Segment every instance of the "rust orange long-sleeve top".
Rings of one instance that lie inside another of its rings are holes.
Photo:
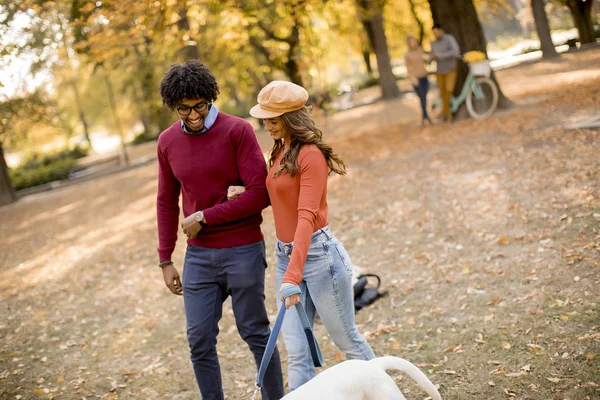
[[[275,178],[275,173],[279,168],[284,154],[283,150],[275,161],[269,172],[266,185],[268,190],[273,211],[277,238],[284,243],[293,242],[293,246],[289,264],[283,279],[284,283],[299,285],[302,280],[304,266],[313,233],[327,225],[327,180],[329,171],[324,155],[315,145],[304,145],[301,149],[297,160],[299,171],[293,178],[287,173],[283,173]]]

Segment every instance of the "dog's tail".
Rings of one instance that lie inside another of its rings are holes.
[[[370,365],[371,363],[384,370],[389,370],[393,369],[402,371],[412,378],[423,389],[435,400],[443,400],[437,389],[425,374],[417,367],[413,364],[401,358],[390,356],[375,358],[369,361]]]

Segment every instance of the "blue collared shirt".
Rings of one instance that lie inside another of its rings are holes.
[[[199,132],[194,132],[189,130],[182,119],[181,124],[182,129],[185,133],[192,134],[200,134],[204,133],[210,129],[216,120],[219,111],[217,107],[213,103],[210,106],[209,112],[205,120],[203,129]]]

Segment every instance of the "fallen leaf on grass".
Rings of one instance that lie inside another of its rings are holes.
[[[463,347],[463,345],[461,343],[460,345],[453,347],[449,347],[444,350],[443,353],[452,352],[460,352],[460,351]]]
[[[600,385],[599,385],[594,382],[588,381],[590,382],[585,382],[582,386],[582,387],[587,388],[592,388],[590,387],[596,388],[600,387]]]
[[[590,353],[586,355],[586,359],[590,361],[594,360],[597,356],[597,354]]]
[[[538,390],[538,386],[534,384],[531,384],[527,387],[532,391],[537,392]]]
[[[444,370],[440,372],[447,375],[456,375],[457,373],[456,371],[452,370]]]
[[[531,365],[529,364],[527,365],[526,365],[522,367],[521,366],[521,370],[528,372],[530,372],[531,368]]]
[[[560,382],[560,378],[556,378],[552,377],[554,378],[546,378],[547,380],[551,382],[556,383]]]
[[[599,339],[600,337],[600,333],[590,334],[587,333],[583,336],[578,338],[578,340],[582,342],[586,342],[589,340]]]
[[[507,237],[500,237],[496,243],[497,244],[508,245],[510,242],[509,238]]]
[[[500,303],[501,299],[501,297],[497,297],[488,303],[486,304],[489,305],[496,305]]]
[[[527,344],[527,349],[530,351],[539,351],[543,350],[543,347],[539,345],[529,343],[531,344]]]
[[[502,348],[508,350],[512,348],[510,347],[512,347],[510,343],[505,341],[500,342],[502,343]]]

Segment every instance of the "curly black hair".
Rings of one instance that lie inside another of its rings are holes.
[[[182,64],[178,63],[172,65],[163,78],[160,85],[160,93],[164,104],[173,109],[181,101],[185,99],[194,99],[203,98],[210,102],[215,101],[220,92],[218,85],[214,76],[206,65],[196,60],[190,60]]]

